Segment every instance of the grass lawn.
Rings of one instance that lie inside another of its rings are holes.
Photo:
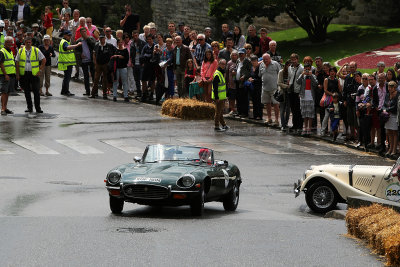
[[[301,60],[306,56],[316,57],[321,56],[324,61],[329,61],[332,65],[336,61],[345,57],[393,44],[400,42],[400,28],[391,28],[370,26],[331,24],[328,28],[328,38],[331,42],[324,44],[306,44],[308,40],[306,32],[300,27],[287,30],[269,33],[270,38],[278,42],[277,49],[286,61],[291,53],[295,53],[299,54]],[[372,70],[368,70],[358,69],[362,72],[372,72]]]

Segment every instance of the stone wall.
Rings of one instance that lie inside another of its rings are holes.
[[[151,6],[153,10],[153,19],[157,26],[160,32],[167,32],[167,25],[169,21],[174,21],[176,25],[180,22],[184,22],[186,25],[190,25],[194,29],[203,32],[205,27],[210,27],[216,30],[216,20],[208,16],[209,5],[207,0],[151,0]]]
[[[395,27],[400,25],[400,18],[398,15],[400,11],[400,6],[398,1],[392,0],[373,0],[368,3],[362,0],[353,0],[353,4],[355,7],[355,9],[351,11],[345,9],[341,10],[341,16],[333,20],[332,23],[343,24],[371,25],[376,26],[382,26]]]

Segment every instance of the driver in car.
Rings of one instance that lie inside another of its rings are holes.
[[[199,155],[199,161],[202,162],[208,162],[206,163],[211,164],[211,160],[210,155],[211,157],[211,151],[210,153],[209,149],[202,148],[201,150],[200,148]]]

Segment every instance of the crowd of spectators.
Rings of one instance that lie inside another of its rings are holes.
[[[13,9],[11,19],[6,18],[0,5],[0,45],[19,59],[27,41],[32,40],[32,47],[38,47],[40,52],[35,59],[45,58],[46,61],[32,80],[34,85],[29,91],[20,83],[22,90],[35,93],[35,101],[40,101],[37,96],[49,96],[51,59],[56,54],[52,46],[52,34],[59,31],[63,37],[59,46],[58,68],[65,72],[61,94],[72,97],[69,87],[73,67],[76,67],[75,78],[82,68],[86,96],[96,98],[101,87],[104,100],[111,94],[114,102],[118,99],[118,89],[123,89],[123,100],[129,102],[133,97],[143,102],[155,100],[157,104],[169,98],[195,98],[202,101],[212,102],[213,81],[217,73],[225,78],[228,102],[224,109],[228,115],[263,120],[267,124],[281,127],[281,130],[307,136],[311,134],[330,135],[335,141],[341,132],[348,142],[355,142],[367,149],[375,147],[390,157],[398,153],[398,104],[400,72],[400,62],[385,71],[385,62],[379,62],[375,73],[359,73],[356,62],[349,62],[338,69],[318,56],[314,58],[306,55],[302,57],[294,53],[284,61],[277,49],[277,42],[268,37],[268,31],[264,28],[258,29],[253,25],[249,25],[245,34],[239,26],[230,27],[227,23],[221,26],[222,36],[215,36],[209,26],[200,33],[184,23],[168,22],[166,34],[159,33],[156,23],[149,23],[141,28],[139,15],[132,12],[132,7],[127,4],[120,21],[120,29],[115,29],[115,37],[110,27],[96,27],[90,17],[83,17],[78,10],[71,10],[67,0],[62,1],[63,7],[55,9],[62,25],[57,29],[53,28],[51,7],[46,7],[42,17],[42,25],[34,24],[30,30],[22,24],[30,14],[23,0],[19,0]],[[8,57],[2,48],[0,56],[2,91],[2,115],[12,113],[7,107],[8,95],[13,93],[17,85],[6,85],[12,75],[5,75]],[[30,98],[26,92],[28,112],[32,112],[32,104],[28,103]],[[5,47],[4,37],[10,37]],[[17,67],[16,78],[20,79]],[[40,105],[35,104],[40,112]],[[263,113],[266,108],[266,119]]]

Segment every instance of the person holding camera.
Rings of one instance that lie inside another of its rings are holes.
[[[296,81],[296,83],[300,85],[299,98],[300,96],[300,105],[301,115],[304,120],[304,128],[301,134],[304,135],[311,135],[312,122],[315,115],[315,107],[316,89],[318,85],[318,82],[315,75],[312,74],[311,69],[311,65],[309,64],[304,65],[304,70]]]

